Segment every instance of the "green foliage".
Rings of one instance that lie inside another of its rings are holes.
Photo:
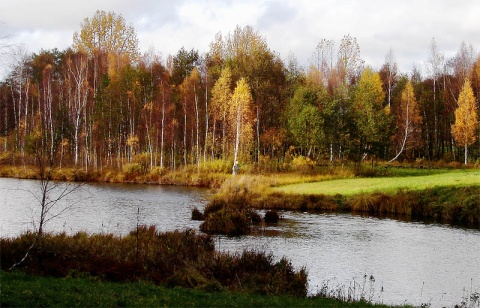
[[[188,52],[183,46],[173,58],[172,79],[173,84],[177,86],[181,84],[194,68],[194,64],[199,58],[199,54],[197,50],[192,49]]]
[[[293,116],[288,116],[288,123],[289,131],[292,135],[296,144],[299,146],[311,149],[316,146],[318,147],[323,139],[324,133],[322,129],[322,120],[318,106],[319,95],[320,95],[319,91],[315,88],[299,87],[295,92],[294,96],[290,101],[288,109],[288,114]]]
[[[359,141],[359,155],[370,152],[375,151],[374,147],[385,143],[389,136],[388,132],[389,122],[389,112],[383,105],[385,95],[382,88],[382,83],[379,74],[373,72],[371,68],[366,68],[362,74],[356,89],[354,102],[355,120]]]

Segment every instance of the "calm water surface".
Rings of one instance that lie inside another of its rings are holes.
[[[313,294],[323,286],[346,293],[349,287],[355,287],[357,296],[364,295],[376,301],[391,304],[411,303],[417,305],[428,302],[434,307],[453,306],[473,291],[480,292],[480,230],[454,228],[443,225],[402,222],[395,220],[355,216],[344,214],[318,214],[291,212],[282,212],[284,218],[278,225],[257,229],[255,235],[236,238],[215,237],[217,248],[222,251],[240,252],[246,249],[255,249],[270,252],[278,259],[285,255],[297,268],[306,266],[309,276],[309,289]],[[49,221],[46,227],[46,231],[64,231],[70,234],[77,232],[126,234],[138,224],[156,225],[158,229],[164,231],[188,228],[198,229],[200,223],[189,219],[194,206],[202,209],[207,202],[208,191],[203,189],[125,184],[87,184],[77,189],[59,204],[58,208],[74,204],[69,211]],[[38,191],[38,183],[34,181],[0,178],[0,236],[10,238],[33,228],[36,206],[35,195]]]

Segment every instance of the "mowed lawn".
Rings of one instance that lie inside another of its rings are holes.
[[[332,180],[317,182],[292,184],[273,188],[274,191],[286,193],[303,194],[315,194],[334,195],[338,194],[345,195],[353,195],[363,193],[379,192],[388,193],[394,193],[400,189],[417,190],[422,190],[435,187],[448,186],[462,187],[463,186],[478,186],[480,195],[480,169],[456,170],[440,171],[433,174],[406,176],[380,177],[378,178],[356,178]]]

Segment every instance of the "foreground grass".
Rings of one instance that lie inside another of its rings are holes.
[[[363,193],[381,192],[391,194],[403,189],[419,191],[435,187],[455,187],[480,186],[480,169],[463,169],[461,170],[453,170],[437,172],[433,174],[408,176],[380,177],[381,178],[358,178],[340,179],[327,181],[292,184],[273,188],[273,191],[282,193],[309,194],[338,195],[350,196]],[[479,197],[480,195],[480,187],[479,189]]]
[[[195,290],[180,288],[166,288],[143,282],[133,283],[123,283],[103,282],[90,278],[62,278],[40,277],[28,275],[18,272],[8,272],[0,271],[0,284],[1,288],[0,307],[29,307],[52,306],[71,307],[75,306],[92,307],[112,307],[119,306],[152,307],[156,306],[185,307],[192,307],[196,306],[205,307],[389,307],[382,305],[375,305],[362,302],[346,303],[331,299],[315,298],[303,298],[287,296],[266,296],[233,292],[208,292],[204,290]]]

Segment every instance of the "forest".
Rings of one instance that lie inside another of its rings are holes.
[[[355,37],[346,34],[337,45],[333,40],[321,39],[309,59],[308,67],[302,67],[293,55],[284,60],[268,46],[264,37],[251,26],[237,27],[230,33],[218,33],[211,42],[209,51],[203,54],[182,48],[174,55],[164,56],[153,48],[141,54],[136,31],[122,16],[112,12],[97,11],[94,16],[84,19],[78,32],[73,33],[73,45],[65,50],[42,50],[33,54],[18,48],[12,50],[14,64],[0,84],[0,150],[2,161],[14,164],[32,164],[34,155],[40,153],[54,157],[56,163],[89,171],[121,168],[126,164],[136,164],[146,172],[156,169],[172,169],[214,161],[243,164],[274,165],[277,172],[290,158],[301,157],[317,164],[336,164],[346,161],[358,163],[368,159],[384,161],[416,161],[420,160],[471,163],[479,164],[480,158],[479,100],[480,96],[480,54],[466,43],[462,43],[454,57],[446,59],[432,38],[425,65],[427,73],[424,77],[415,65],[409,74],[398,71],[393,50],[389,51],[381,68],[377,71],[362,60],[360,47]]]

